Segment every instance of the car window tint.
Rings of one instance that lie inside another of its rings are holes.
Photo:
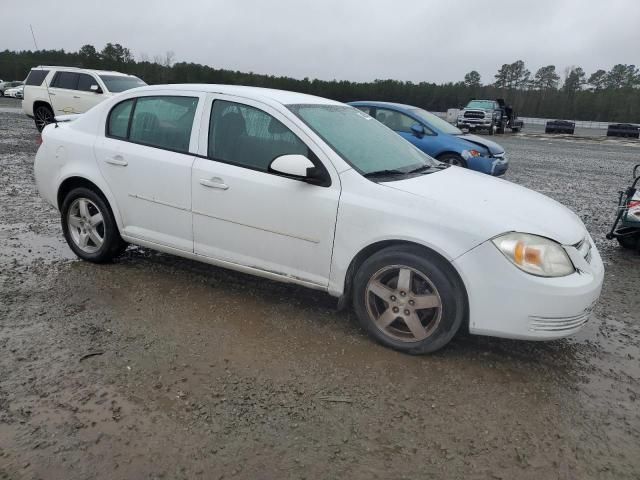
[[[90,75],[86,74],[79,74],[79,78],[78,83],[77,90],[89,92],[91,91],[91,85],[98,85],[97,81]]]
[[[54,78],[52,86],[58,88],[74,90],[77,88],[79,74],[72,72],[58,72]]]
[[[419,122],[408,116],[399,112],[391,110],[378,108],[376,112],[376,119],[394,131],[401,132],[411,133],[411,127]]]
[[[25,82],[26,85],[40,86],[43,83],[44,79],[49,72],[49,70],[31,70]]]
[[[125,139],[127,138],[127,133],[130,115],[134,100],[127,100],[116,105],[110,112],[108,122],[107,135],[110,136]]]
[[[158,96],[154,97],[142,97],[137,99],[132,118],[129,140],[135,142],[182,152],[188,151],[194,117],[198,101],[197,97],[169,96]]]
[[[227,101],[217,100],[213,103],[209,132],[209,140],[208,153],[211,158],[267,172],[270,164],[277,157],[287,154],[296,154],[309,155],[308,147],[282,123],[267,113],[256,108]]]

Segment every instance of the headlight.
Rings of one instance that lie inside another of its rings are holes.
[[[466,160],[473,157],[477,157],[482,155],[482,153],[474,149],[470,150],[463,150],[461,153],[462,157]]]
[[[575,272],[575,268],[563,247],[556,242],[540,236],[515,232],[502,235],[491,240],[494,244],[512,263],[525,272],[535,275],[546,277],[559,277],[568,275]]]

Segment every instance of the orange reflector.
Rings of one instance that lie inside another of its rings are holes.
[[[526,247],[525,248],[524,242],[520,241],[518,241],[515,247],[514,252],[514,259],[517,265],[522,265],[524,260]]]

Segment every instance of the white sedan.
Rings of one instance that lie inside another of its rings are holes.
[[[5,90],[4,93],[5,96],[10,97],[21,99],[23,96],[24,86],[22,85],[18,85],[20,86],[13,87]]]
[[[604,270],[600,255],[580,219],[561,204],[517,185],[433,160],[380,123],[353,107],[321,98],[290,92],[238,86],[208,85],[174,85],[137,88],[107,100],[86,113],[45,128],[34,165],[39,194],[61,212],[63,233],[70,247],[81,259],[105,263],[121,253],[130,243],[245,272],[325,291],[340,299],[340,305],[351,302],[363,327],[382,344],[405,352],[418,354],[435,351],[447,344],[462,326],[472,333],[520,339],[554,339],[573,334],[584,325],[601,292]]]

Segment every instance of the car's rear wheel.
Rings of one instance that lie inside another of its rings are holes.
[[[455,154],[445,154],[437,158],[440,161],[452,165],[467,168],[467,164],[463,157],[459,155]]]
[[[112,212],[104,198],[94,191],[84,187],[80,187],[73,190],[66,196],[62,205],[62,227],[66,241],[77,256],[84,260],[99,263],[107,262],[119,255],[126,249],[126,244],[121,238]]]
[[[42,132],[45,126],[53,122],[54,118],[53,112],[49,106],[45,105],[40,105],[35,109],[34,114],[34,119],[36,127],[39,132]]]
[[[465,305],[463,287],[450,265],[435,255],[416,247],[402,246],[385,248],[366,260],[357,271],[354,281],[353,305],[360,322],[364,329],[381,343],[397,350],[412,354],[423,354],[433,352],[445,346],[455,335],[462,323],[465,313]]]

